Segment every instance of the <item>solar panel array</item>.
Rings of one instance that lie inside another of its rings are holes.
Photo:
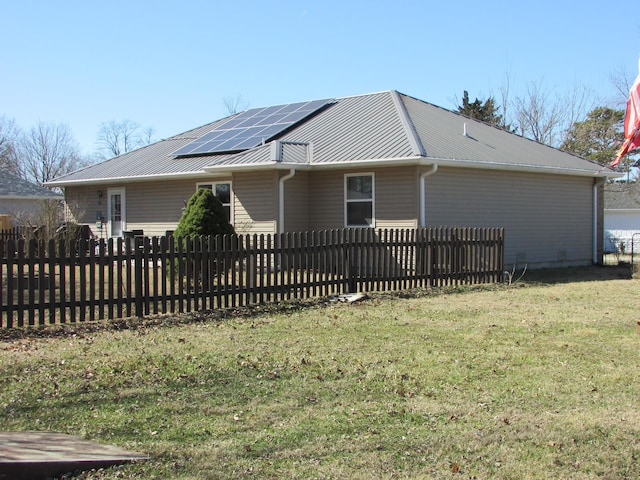
[[[199,155],[246,150],[257,146],[267,141],[306,118],[332,101],[325,99],[275,106],[251,109],[241,113],[219,126],[214,130],[193,141],[173,153],[177,156]]]

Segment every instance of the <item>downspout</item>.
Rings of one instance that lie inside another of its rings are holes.
[[[285,202],[284,193],[284,183],[295,175],[295,169],[291,168],[289,171],[289,173],[279,178],[279,210],[278,229],[278,233],[284,233],[284,206]]]
[[[593,254],[593,259],[592,257],[593,264],[598,264],[598,254],[597,250],[598,242],[598,181],[594,179],[593,190]]]
[[[421,173],[419,179],[419,196],[419,227],[423,227],[426,226],[426,203],[425,199],[426,189],[426,177],[436,173],[438,169],[438,164],[434,163],[431,169]]]

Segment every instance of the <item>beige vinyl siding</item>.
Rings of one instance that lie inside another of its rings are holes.
[[[258,172],[238,173],[233,176],[234,210],[235,221],[234,226],[237,233],[275,233],[278,215],[278,171],[262,171]]]
[[[417,201],[418,195],[418,176],[416,167],[406,167],[402,168],[387,168],[377,170],[375,174],[376,190],[376,229],[404,228],[416,228],[419,214]]]
[[[169,181],[141,183],[134,185],[125,185],[126,193],[126,212],[127,230],[142,229],[147,236],[164,235],[167,230],[175,230],[187,201],[196,191],[196,180],[180,180],[178,181]]]
[[[293,232],[298,231],[305,231],[309,229],[309,173],[305,171],[296,171],[295,176],[284,182],[285,201],[284,204],[284,227],[285,231]],[[288,174],[288,172],[284,172],[280,175]]]
[[[309,230],[339,229],[344,228],[344,173],[347,172],[339,171],[315,171],[310,175],[309,184],[309,209],[310,219]]]
[[[427,225],[496,226],[505,228],[505,261],[506,265],[533,266],[588,264],[592,261],[593,213],[593,179],[586,177],[573,177],[569,176],[442,168],[436,174],[426,178],[426,215]]]
[[[146,235],[164,235],[167,230],[175,230],[187,201],[195,193],[197,183],[207,182],[232,181],[234,226],[239,233],[275,233],[277,212],[277,172],[254,172],[233,175],[233,178],[205,177],[196,179],[99,185],[66,188],[66,198],[72,218],[76,218],[79,223],[89,224],[95,230],[96,213],[100,210],[105,218],[107,214],[107,192],[109,188],[125,188],[126,230],[142,229]],[[98,197],[98,191],[104,192],[102,197]],[[106,235],[106,227],[102,234]]]
[[[418,206],[416,200],[417,196],[418,182],[417,171],[415,167],[403,167],[401,168],[385,168],[361,170],[320,171],[312,173],[309,183],[309,210],[312,221],[310,229],[340,229],[345,227],[344,208],[344,174],[373,173],[375,181],[375,229],[394,228],[417,228]]]
[[[101,212],[106,219],[107,213],[107,192],[109,188],[125,188],[125,216],[127,230],[142,229],[147,236],[164,235],[167,230],[175,230],[187,201],[195,192],[197,182],[211,181],[210,178],[182,180],[128,183],[120,184],[98,185],[86,187],[66,187],[66,198],[69,210],[79,223],[90,225],[96,235],[100,235],[100,231],[95,230],[97,212]],[[98,191],[103,193],[102,197],[98,197]],[[101,234],[106,236],[106,227]]]
[[[75,222],[88,225],[93,229],[95,225],[98,211],[106,218],[107,212],[107,186],[100,185],[100,186],[65,187],[65,216],[67,221]],[[101,198],[98,194],[99,190],[102,194]],[[94,234],[100,234],[97,230]]]

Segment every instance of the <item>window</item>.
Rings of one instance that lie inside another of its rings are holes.
[[[231,224],[232,222],[232,197],[231,182],[215,182],[211,183],[198,183],[196,188],[205,188],[211,190],[215,195],[219,199],[223,206],[227,215],[227,218]]]
[[[345,175],[345,223],[347,227],[375,227],[374,186],[374,176],[372,172],[367,174]]]

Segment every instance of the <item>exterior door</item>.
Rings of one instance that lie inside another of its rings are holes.
[[[108,229],[109,237],[121,237],[123,232],[126,228],[125,203],[125,188],[108,189]]]

